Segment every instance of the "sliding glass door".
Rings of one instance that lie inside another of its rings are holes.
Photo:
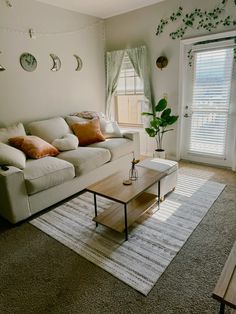
[[[201,50],[196,50],[193,55],[193,65],[186,80],[186,96],[184,112],[183,147],[182,155],[185,159],[223,165],[230,165],[231,151],[231,129],[230,119],[232,80],[234,57],[234,49],[231,47],[214,48]]]

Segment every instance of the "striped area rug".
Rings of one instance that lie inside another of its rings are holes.
[[[160,210],[155,213],[151,216],[147,214],[142,216],[129,230],[129,240],[124,242],[124,235],[111,230],[100,225],[95,229],[95,224],[92,220],[94,213],[93,195],[87,192],[50,211],[31,221],[33,225],[73,250],[80,255],[108,272],[146,296],[189,237],[217,198],[224,189],[224,185],[210,181],[206,178],[202,178],[180,174],[176,190],[169,195],[161,205]],[[111,205],[112,202],[103,198],[99,197],[98,202],[99,210],[104,210]]]

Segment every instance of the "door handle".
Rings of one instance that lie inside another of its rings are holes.
[[[188,118],[192,115],[190,114],[189,113],[189,107],[187,104],[185,107],[185,111],[186,111],[184,115],[185,118]]]

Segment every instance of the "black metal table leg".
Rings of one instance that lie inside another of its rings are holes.
[[[158,211],[160,208],[160,179],[158,182]]]
[[[97,206],[96,193],[94,193],[94,203],[95,213],[95,217],[97,217]],[[96,226],[97,228],[98,224],[96,221]]]
[[[222,302],[220,305],[220,314],[224,314],[225,306],[224,302],[223,304]]]
[[[128,238],[128,233],[127,218],[127,204],[124,204],[124,210],[125,224],[125,239],[127,242]]]

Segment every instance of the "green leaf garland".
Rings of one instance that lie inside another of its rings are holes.
[[[210,32],[215,29],[220,25],[226,26],[227,27],[232,25],[236,25],[236,20],[233,20],[229,15],[221,20],[220,16],[225,10],[228,0],[223,0],[212,10],[207,11],[199,8],[194,9],[193,11],[189,13],[183,14],[183,8],[179,7],[177,11],[171,14],[169,18],[161,19],[156,31],[157,36],[163,33],[164,27],[170,23],[170,22],[174,22],[180,19],[182,20],[182,24],[173,32],[169,34],[172,39],[182,38],[186,32],[188,28],[204,29]],[[236,0],[234,0],[235,6],[236,4]]]

